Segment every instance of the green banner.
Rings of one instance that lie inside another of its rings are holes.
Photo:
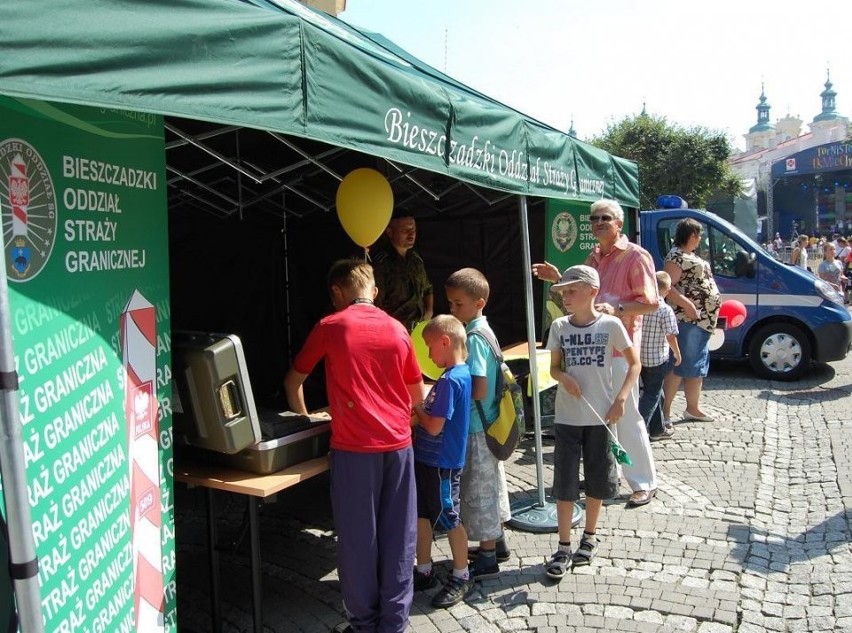
[[[16,363],[20,378],[20,419],[46,632],[175,631],[175,570],[170,393],[170,342],[166,192],[163,121],[155,115],[0,97],[0,201]]]
[[[562,272],[571,265],[583,264],[597,243],[589,221],[591,203],[550,199],[546,201],[545,243],[545,259],[556,266]],[[556,298],[545,292],[543,296],[542,325],[544,331],[554,319],[562,315],[562,309]],[[631,215],[629,209],[625,209],[625,222],[621,233],[630,236],[632,229]],[[580,169],[580,173],[585,173]]]
[[[558,200],[548,200],[546,206],[545,239],[545,259],[556,266],[561,272],[570,266],[584,263],[586,259],[597,243],[589,222],[589,203]],[[543,332],[554,319],[562,315],[562,308],[548,291],[543,296]]]

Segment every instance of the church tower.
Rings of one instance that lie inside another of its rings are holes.
[[[846,139],[849,120],[837,112],[836,105],[837,92],[833,89],[829,71],[827,69],[827,78],[820,96],[822,101],[822,109],[808,126],[821,143],[838,141]]]
[[[574,127],[574,119],[572,114],[570,125],[570,127],[567,133],[570,137],[574,138],[578,138],[577,133]]]
[[[767,100],[765,93],[764,85],[762,83],[758,106],[756,106],[757,113],[757,123],[749,129],[749,131],[744,137],[746,141],[746,151],[749,152],[771,148],[775,135],[775,131],[773,126],[769,121],[769,116],[771,107]]]

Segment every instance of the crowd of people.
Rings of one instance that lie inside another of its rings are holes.
[[[394,217],[371,263],[352,259],[335,262],[328,275],[328,287],[335,312],[318,322],[295,358],[284,383],[291,410],[308,415],[302,385],[321,359],[324,363],[332,432],[330,457],[331,499],[337,536],[340,586],[348,621],[338,631],[404,632],[414,593],[441,585],[430,555],[435,531],[446,532],[451,552],[452,572],[432,599],[432,606],[445,609],[463,600],[477,581],[499,575],[499,564],[512,556],[502,526],[511,517],[503,464],[490,452],[484,433],[498,416],[499,346],[483,312],[491,295],[487,278],[475,268],[458,269],[443,283],[450,314],[432,317],[433,288],[413,247],[417,229],[413,217]],[[574,566],[589,565],[600,547],[597,529],[604,500],[616,496],[621,476],[631,488],[627,506],[640,507],[652,502],[658,485],[651,441],[672,435],[671,404],[682,380],[688,404],[683,419],[713,421],[700,407],[701,384],[708,367],[708,343],[721,303],[708,263],[696,254],[702,226],[690,219],[680,223],[663,271],[656,271],[649,253],[623,236],[624,212],[616,201],[601,200],[591,204],[590,221],[597,243],[584,264],[562,271],[547,262],[532,265],[531,273],[551,285],[566,314],[551,323],[545,346],[550,352],[550,375],[557,381],[553,489],[557,507],[558,541],[544,572],[557,582]],[[409,333],[420,320],[429,321],[421,332],[430,358],[444,373],[426,390]],[[585,522],[576,546],[572,541],[573,506],[585,490]],[[609,440],[615,436],[630,460],[619,460]]]
[[[797,235],[787,246],[779,233],[776,233],[774,239],[764,245],[764,249],[780,261],[807,270],[828,283],[836,290],[842,294],[846,303],[852,302],[852,287],[848,281],[852,276],[852,240],[834,232],[831,238],[810,236],[803,234]]]

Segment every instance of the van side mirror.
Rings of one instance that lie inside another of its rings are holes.
[[[753,278],[756,274],[756,266],[757,258],[755,252],[747,253],[743,251],[739,251],[736,256],[734,270],[736,277],[742,277]]]

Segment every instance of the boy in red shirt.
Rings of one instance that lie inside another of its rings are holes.
[[[416,537],[416,500],[410,422],[412,404],[422,402],[423,380],[407,331],[401,324],[372,304],[377,292],[371,265],[355,260],[336,261],[329,273],[328,282],[335,313],[321,320],[311,332],[284,380],[289,406],[296,413],[307,414],[302,383],[320,360],[324,360],[331,421],[331,497],[338,542],[338,567],[341,591],[352,631],[405,633],[413,594],[412,579]]]

